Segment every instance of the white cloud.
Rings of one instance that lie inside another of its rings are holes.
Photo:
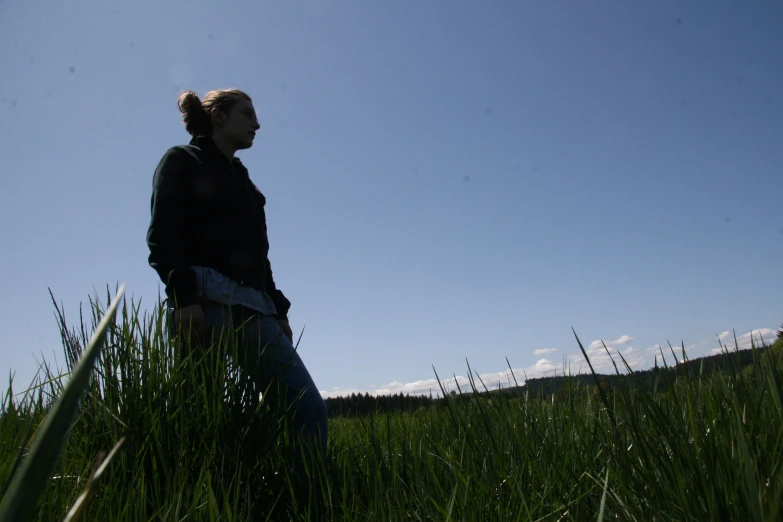
[[[661,359],[662,355],[667,365],[674,365],[684,360],[682,344],[678,345],[671,344],[671,348],[668,343],[665,345],[657,344],[645,350],[645,353],[653,366],[657,358],[658,366],[663,366],[664,361]],[[703,355],[702,351],[697,353],[697,347],[708,341],[700,341],[699,343],[691,344],[685,347],[685,355],[689,360]],[[674,357],[671,356],[674,351]]]
[[[615,340],[610,342],[610,345],[615,346],[620,345],[627,344],[635,340],[635,338],[627,335],[622,335],[622,336]]]
[[[548,348],[546,349],[538,349],[533,352],[533,355],[544,355],[553,353],[558,351],[558,349],[556,348]]]
[[[755,344],[756,348],[764,344],[770,345],[776,340],[777,334],[777,330],[769,328],[761,328],[736,337],[736,344],[733,335],[728,332],[724,332],[719,336],[722,340],[722,344],[730,351],[734,351],[735,349],[744,350],[752,348]],[[716,347],[708,351],[711,355],[718,354],[723,351],[723,347]]]
[[[593,349],[603,349],[604,344],[609,348],[618,346],[628,344],[636,339],[631,336],[627,335],[623,335],[618,338],[612,341],[607,342],[602,340],[597,340],[592,342],[588,348],[588,350]]]
[[[545,358],[541,358],[533,366],[491,373],[474,374],[475,384],[478,390],[483,391],[485,386],[488,390],[493,390],[499,387],[506,388],[524,383],[526,378],[563,375],[563,363],[554,363]],[[405,383],[395,381],[371,390],[345,389],[319,392],[323,398],[342,396],[347,396],[352,394],[389,395],[400,393],[414,395],[429,395],[438,396],[442,395],[439,382],[434,378]],[[471,393],[471,384],[467,376],[457,374],[455,383],[455,377],[441,378],[441,382],[446,393],[459,388],[463,392]]]
[[[619,351],[615,347],[610,347],[607,343],[607,349],[599,345],[599,348],[595,348],[586,350],[591,364],[594,370],[598,373],[615,373],[615,364],[621,373],[626,373],[625,364],[623,364],[623,359],[634,370],[645,368],[648,358],[645,353],[632,346],[627,347]],[[582,354],[576,354],[568,357],[572,368],[581,363],[583,367],[582,371],[590,371]]]
[[[558,369],[558,365],[553,363],[545,358],[541,358],[543,359],[538,360],[536,364],[533,368],[534,373],[544,373],[552,371],[556,371]]]
[[[756,346],[762,345],[762,341],[768,344],[773,344],[777,336],[778,331],[770,328],[762,328],[750,332],[741,336],[737,339],[740,349],[747,349],[751,348],[751,338]]]

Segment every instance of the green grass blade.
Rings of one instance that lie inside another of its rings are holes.
[[[90,343],[73,372],[71,379],[45,418],[32,443],[30,451],[15,474],[8,489],[0,502],[0,522],[24,522],[31,519],[37,506],[37,502],[45,488],[79,404],[80,398],[88,385],[94,362],[105,341],[109,325],[113,321],[119,301],[124,290],[124,285],[120,290],[92,336]]]
[[[100,480],[109,463],[118,451],[125,439],[123,438],[118,441],[106,458],[99,457],[98,467],[88,482],[84,490],[67,514],[63,522],[78,522],[83,520],[87,503],[92,492]]]
[[[604,518],[605,512],[606,499],[608,487],[609,470],[607,468],[607,472],[605,480],[603,492],[601,500],[599,514],[598,518],[598,522],[602,522]]]
[[[600,397],[606,408],[608,415],[613,426],[616,426],[616,420],[614,415],[614,411],[609,403],[601,382],[593,367],[588,355],[572,326],[572,331],[583,354],[595,381]]]

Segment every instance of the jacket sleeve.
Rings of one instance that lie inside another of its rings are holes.
[[[185,256],[187,239],[190,235],[187,222],[192,199],[192,187],[186,180],[186,166],[187,153],[183,150],[173,146],[164,154],[157,167],[154,175],[151,202],[151,218],[146,238],[150,253],[148,259],[150,266],[155,269],[161,280],[166,286],[166,294],[176,307],[183,307],[197,302],[195,274],[186,261]]]
[[[266,277],[265,284],[265,290],[272,300],[276,309],[278,319],[288,320],[288,313],[292,304],[286,297],[281,290],[278,289],[274,280],[271,264],[267,255],[264,261],[264,265]],[[245,179],[255,196],[257,203],[260,207],[264,222],[264,232],[265,236],[263,239],[268,249],[268,237],[266,237],[266,215],[264,209],[266,202],[265,197],[250,179],[245,169]]]
[[[268,257],[265,261],[267,278],[266,279],[266,291],[273,301],[277,312],[277,318],[280,319],[288,320],[288,314],[291,304],[282,291],[277,288],[274,280],[270,263]]]

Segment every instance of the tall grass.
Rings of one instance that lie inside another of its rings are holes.
[[[225,354],[225,345],[198,348],[167,338],[162,307],[144,316],[138,304],[124,302],[95,364],[95,370],[46,487],[35,508],[39,520],[63,520],[93,476],[98,456],[107,453],[123,439],[100,483],[91,489],[85,512],[86,520],[571,520],[778,520],[783,490],[781,349],[770,350],[756,358],[752,372],[735,367],[707,378],[679,369],[675,385],[658,390],[632,386],[630,381],[611,388],[587,375],[572,379],[554,395],[487,394],[481,380],[472,376],[472,391],[452,397],[448,394],[435,406],[407,414],[378,414],[363,418],[331,420],[328,455],[306,461],[304,470],[293,471],[290,438],[285,421],[263,403],[250,409],[244,381]],[[27,449],[31,436],[62,387],[63,378],[44,365],[41,380],[47,383],[16,396],[10,387],[5,396],[0,427],[0,484],[10,477],[16,456]],[[91,318],[72,330],[57,308],[68,371],[76,365],[106,305],[91,300]],[[619,358],[619,368],[630,371]]]

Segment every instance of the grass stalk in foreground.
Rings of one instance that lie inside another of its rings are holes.
[[[86,350],[72,374],[70,380],[43,420],[34,437],[29,454],[23,457],[20,453],[14,466],[15,470],[9,485],[0,501],[0,522],[24,522],[32,518],[39,498],[47,483],[76,412],[81,397],[88,386],[94,363],[105,342],[106,334],[110,324],[114,319],[117,306],[124,291],[122,287],[98,326]]]

